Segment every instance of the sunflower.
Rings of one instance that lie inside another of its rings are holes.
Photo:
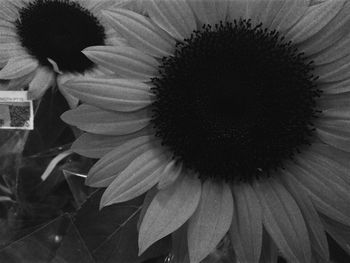
[[[8,81],[7,89],[21,89],[29,85],[29,94],[34,99],[39,98],[51,86],[55,86],[57,79],[64,77],[62,81],[73,74],[101,74],[101,69],[96,69],[93,62],[80,52],[88,46],[105,45],[116,45],[121,44],[121,39],[116,36],[104,21],[101,15],[101,10],[115,3],[115,1],[105,0],[101,1],[91,0],[86,1],[80,0],[76,1],[64,0],[5,0],[0,3],[1,8],[0,15],[0,33],[1,37],[0,44],[0,79]],[[68,100],[75,104],[76,100],[61,90]]]
[[[187,241],[188,260],[192,263],[200,262],[214,249],[225,236],[229,236],[238,262],[274,262],[271,255],[278,252],[289,262],[322,262],[330,257],[325,231],[333,235],[328,223],[332,222],[345,228],[350,226],[350,124],[349,120],[350,78],[350,1],[273,0],[267,1],[250,1],[228,0],[214,1],[182,0],[172,1],[151,0],[142,2],[142,13],[118,8],[102,11],[107,22],[126,39],[127,45],[120,47],[92,46],[83,50],[84,54],[95,63],[115,73],[119,77],[77,77],[64,83],[71,94],[85,102],[76,109],[62,115],[64,121],[86,131],[73,145],[74,151],[85,156],[99,159],[87,175],[87,184],[94,187],[107,187],[101,200],[101,207],[123,202],[147,193],[140,218],[139,235],[139,252],[143,253],[151,244],[172,233],[174,243]],[[345,238],[335,238],[344,248],[348,244]]]

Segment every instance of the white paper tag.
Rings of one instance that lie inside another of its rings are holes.
[[[28,100],[27,91],[0,91],[0,129],[12,129],[33,130],[34,126],[33,100]]]

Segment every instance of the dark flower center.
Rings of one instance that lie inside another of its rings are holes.
[[[104,45],[105,35],[104,29],[95,16],[75,2],[71,2],[67,0],[36,0],[31,2],[25,7],[19,10],[19,18],[16,22],[17,33],[20,39],[22,46],[32,55],[37,58],[42,65],[49,66],[48,57],[56,62],[60,70],[64,72],[77,72],[81,73],[92,68],[95,65],[80,51],[89,46],[98,45]]]
[[[201,178],[223,179],[228,181],[249,180],[270,174],[274,170],[283,166],[283,161],[291,158],[305,146],[310,144],[313,133],[313,119],[317,117],[316,100],[320,93],[315,84],[316,79],[312,74],[312,63],[307,63],[303,53],[299,53],[296,47],[279,36],[279,32],[266,30],[260,25],[253,27],[249,20],[240,20],[233,23],[221,23],[214,26],[206,25],[199,31],[194,31],[190,38],[178,43],[173,56],[163,58],[158,77],[152,79],[153,89],[155,95],[153,122],[157,135],[162,139],[163,145],[169,148],[175,158],[187,168],[196,171]]]

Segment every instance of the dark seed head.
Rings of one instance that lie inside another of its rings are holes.
[[[19,10],[19,18],[16,22],[17,33],[20,39],[22,46],[32,55],[37,58],[40,63],[45,66],[51,66],[47,59],[49,58],[55,61],[62,72],[77,72],[81,73],[92,68],[95,65],[80,51],[89,46],[98,45],[104,45],[105,35],[104,29],[95,16],[75,2],[67,0],[36,0],[31,2],[25,7]]]
[[[290,42],[286,42],[277,31],[265,29],[260,25],[253,27],[249,20],[240,20],[233,23],[222,23],[214,25],[204,25],[202,29],[194,32],[190,37],[177,45],[174,55],[164,58],[158,76],[152,80],[153,88],[156,98],[152,122],[164,146],[168,147],[178,161],[183,163],[186,168],[197,171],[201,178],[210,178],[230,181],[243,180],[250,180],[264,176],[269,176],[271,172],[283,166],[283,161],[290,158],[310,143],[313,133],[313,119],[317,117],[316,100],[320,93],[316,86],[312,63],[306,63],[306,57]]]

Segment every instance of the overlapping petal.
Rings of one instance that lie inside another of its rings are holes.
[[[220,22],[221,21],[225,21],[227,16],[227,12],[229,4],[229,0],[213,1],[207,1],[187,0],[196,16],[201,23],[206,24],[215,24]]]
[[[140,254],[148,248],[152,244],[158,240],[173,232],[185,223],[190,218],[197,208],[201,195],[201,183],[198,178],[189,176],[181,176],[176,181],[176,182],[169,187],[158,192],[148,208],[140,227],[139,236],[139,248]]]
[[[202,260],[213,250],[228,231],[232,221],[233,213],[233,200],[231,190],[226,183],[218,183],[207,180],[207,181],[203,183],[201,198],[197,209],[193,216],[190,218],[188,228],[188,243],[189,255],[191,263],[196,263]]]
[[[286,186],[288,190],[293,196],[299,207],[303,215],[310,234],[310,238],[311,244],[315,251],[325,260],[329,260],[329,252],[327,239],[325,231],[323,225],[315,208],[312,202],[305,191],[301,187],[299,182],[290,174],[287,172],[282,172],[281,177]]]
[[[116,112],[103,110],[99,108],[85,104],[81,104],[78,108],[65,112],[61,117],[66,123],[77,126],[80,129],[92,133],[96,134],[111,135],[121,135],[130,134],[138,131],[142,129],[148,125],[151,117],[150,109],[146,108],[138,111],[130,112]]]
[[[108,110],[125,111],[133,111],[138,110],[151,104],[153,95],[150,91],[149,85],[135,80],[121,79],[97,77],[79,77],[67,81],[61,84],[66,87],[71,94],[85,102]]]
[[[112,151],[111,151],[102,158],[90,169],[86,182],[89,186],[96,187],[105,187],[109,185],[125,168],[137,158],[143,154],[155,148],[153,140],[148,136],[141,136],[129,140],[119,145]]]
[[[312,6],[308,8],[303,18],[298,21],[289,31],[286,35],[286,38],[291,40],[295,43],[300,43],[306,40],[311,37],[318,32],[330,22],[338,13],[344,6],[345,0],[339,0],[335,1],[325,1],[317,5]]]
[[[154,22],[161,28],[167,32],[173,37],[179,41],[181,41],[189,36],[197,27],[195,17],[187,1],[185,0],[170,1],[168,0],[149,0],[144,2],[145,9]]]
[[[157,71],[158,64],[157,60],[150,56],[145,54],[137,49],[131,47],[123,46],[116,47],[110,46],[94,46],[86,48],[82,51],[89,59],[96,63],[121,76],[126,78],[133,79],[148,80],[154,76]]]
[[[232,243],[239,262],[245,262],[258,263],[260,258],[262,243],[263,226],[262,225],[262,214],[260,204],[250,184],[243,183],[243,184],[233,186],[233,191],[235,203],[235,211],[230,231]]]
[[[91,158],[100,158],[104,156],[111,151],[117,147],[135,138],[150,134],[147,128],[140,131],[126,135],[118,136],[109,136],[86,133],[82,134],[73,144],[71,148],[75,152],[83,156]]]
[[[166,56],[172,54],[170,53],[174,48],[174,40],[168,35],[158,27],[156,26],[146,17],[131,11],[120,9],[115,9],[111,11],[102,11],[106,19],[116,31],[121,33],[127,40],[131,45],[148,54],[158,57]]]
[[[291,262],[310,262],[311,258],[311,248],[307,228],[300,210],[297,204],[293,198],[283,186],[276,179],[271,178],[260,181],[255,181],[253,185],[263,210],[263,223],[265,228],[286,259]]]
[[[300,158],[298,161],[301,166],[292,165],[288,168],[296,179],[300,182],[300,184],[312,199],[315,205],[317,210],[327,215],[335,220],[348,225],[350,222],[350,209],[349,200],[347,197],[350,193],[345,191],[349,186],[344,185],[344,181],[336,178],[330,178],[329,176],[321,174],[322,170],[318,165],[304,161]]]
[[[315,55],[313,58],[316,64],[322,64],[335,60],[340,56],[342,56],[341,49],[336,52],[333,57],[325,55],[331,50],[336,50],[340,42],[344,41],[344,38],[349,38],[350,29],[349,28],[350,19],[349,19],[348,15],[350,11],[350,2],[346,1],[344,5],[340,10],[338,14],[325,26],[316,34],[300,45],[300,49],[304,52],[310,56]],[[345,47],[345,52],[349,52]]]
[[[133,199],[149,190],[158,182],[164,168],[167,163],[167,159],[163,150],[153,148],[146,151],[132,161],[113,181],[107,188],[101,199],[101,207],[107,206],[116,203],[124,202]]]
[[[39,65],[38,62],[28,55],[23,55],[25,56],[21,56],[10,58],[8,61],[6,65],[0,72],[0,79],[13,79],[21,77],[26,75],[32,72],[37,69],[38,65]]]

